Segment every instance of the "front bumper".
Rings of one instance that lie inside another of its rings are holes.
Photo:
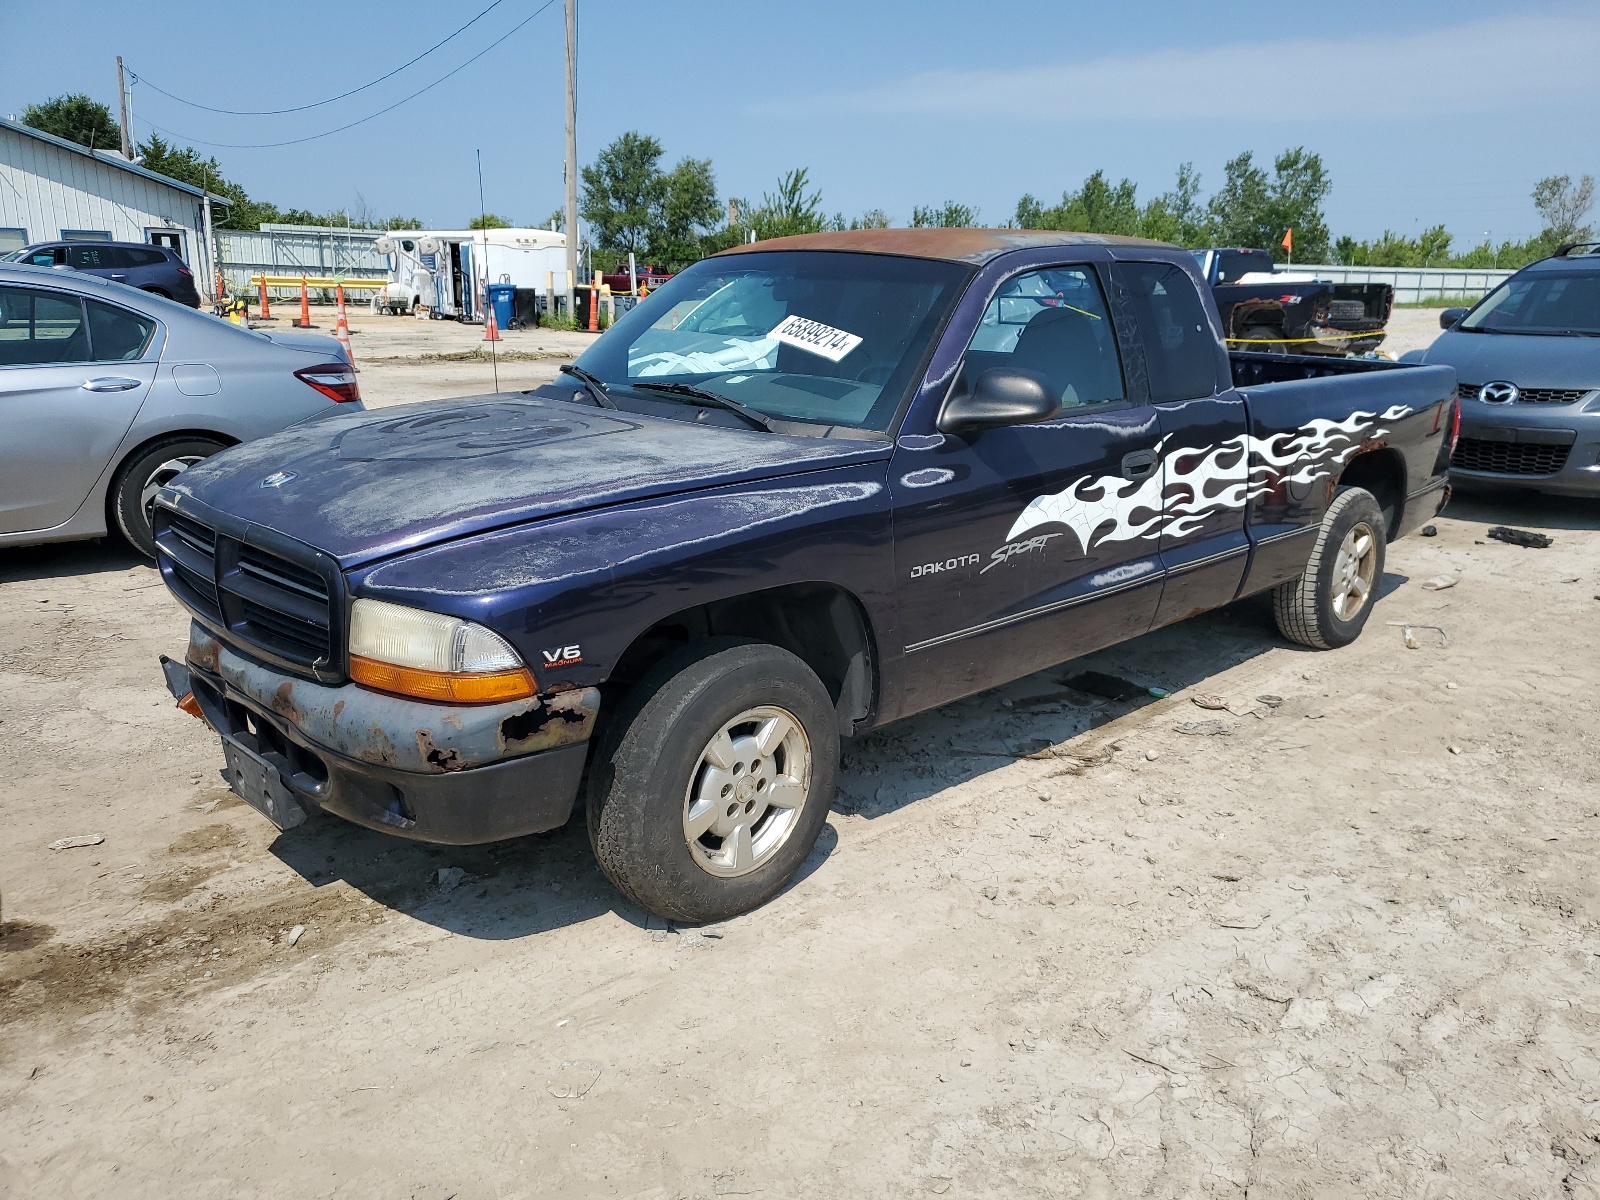
[[[548,830],[566,823],[574,806],[599,705],[598,689],[575,689],[489,706],[446,706],[384,695],[349,684],[331,687],[279,672],[233,651],[195,623],[184,664],[168,663],[169,684],[176,693],[184,676],[205,719],[223,739],[231,771],[240,758],[267,763],[278,775],[268,788],[288,819],[267,813],[281,828],[297,823],[293,808],[328,812],[370,828],[418,840],[449,844],[478,844]]]
[[[1461,402],[1461,440],[1452,461],[1450,475],[1456,483],[1528,489],[1575,496],[1600,496],[1600,411],[1595,411],[1596,399],[1567,404],[1493,404],[1465,398]],[[1550,464],[1559,459],[1557,468],[1530,473],[1520,468]],[[1507,469],[1474,469],[1490,461],[1504,464]]]

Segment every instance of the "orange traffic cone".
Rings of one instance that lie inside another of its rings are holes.
[[[484,342],[497,342],[502,340],[499,332],[493,304],[487,304],[485,308],[485,329]]]
[[[347,319],[342,284],[336,284],[336,292],[337,302],[335,336],[345,351],[348,361],[353,365],[354,361],[349,329]]]
[[[265,279],[267,278],[264,275],[260,277],[260,319],[264,321],[271,319],[268,298],[267,285]]]
[[[301,311],[300,318],[296,323],[297,327],[304,329],[312,328],[309,311],[308,285],[306,277],[302,275],[301,300]]]

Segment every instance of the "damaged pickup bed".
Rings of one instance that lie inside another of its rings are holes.
[[[1035,231],[913,230],[812,235],[745,246],[690,267],[628,313],[551,386],[330,418],[232,449],[184,472],[159,494],[154,525],[162,578],[194,619],[184,659],[162,662],[174,696],[220,735],[230,786],[282,830],[322,811],[401,836],[450,843],[485,842],[555,828],[583,809],[600,867],[636,903],[676,920],[714,920],[760,904],[791,878],[814,844],[834,795],[840,740],[1251,594],[1270,591],[1280,632],[1310,647],[1337,648],[1358,636],[1376,595],[1386,545],[1441,509],[1457,410],[1451,369],[1225,351],[1219,319],[1192,256],[1155,242]]]

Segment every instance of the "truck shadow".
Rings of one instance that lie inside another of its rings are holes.
[[[581,810],[564,827],[542,834],[480,846],[454,847],[404,841],[330,817],[315,818],[275,839],[269,852],[317,888],[341,881],[380,904],[453,934],[487,940],[512,940],[541,934],[613,914],[637,928],[666,930],[668,925],[630,904],[601,873],[591,851]],[[785,890],[799,885],[819,868],[838,845],[835,830],[826,826],[814,849]]]

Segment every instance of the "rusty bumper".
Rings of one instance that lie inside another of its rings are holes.
[[[492,841],[558,827],[570,817],[598,712],[599,690],[576,688],[523,700],[483,706],[448,706],[384,695],[349,684],[333,688],[285,674],[237,654],[195,623],[184,665],[194,697],[209,724],[226,740],[233,739],[277,767],[285,786],[309,811],[324,810],[369,827],[421,840],[461,845]]]

